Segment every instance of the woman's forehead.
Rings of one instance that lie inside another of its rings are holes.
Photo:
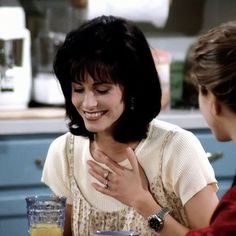
[[[113,84],[115,83],[111,80],[105,80],[95,79],[89,75],[86,76],[82,79],[84,80],[77,80],[72,82],[72,83],[79,84],[90,84],[94,85],[109,84]]]
[[[79,82],[77,83],[86,82],[86,80],[91,79],[95,82],[93,83],[105,83],[120,84],[120,81],[116,78],[118,77],[113,76],[111,70],[102,68],[92,68],[94,69],[89,68],[87,69],[81,70],[78,72],[74,74],[73,82]],[[88,70],[89,69],[91,70]]]

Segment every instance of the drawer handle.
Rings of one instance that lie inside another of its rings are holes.
[[[212,162],[218,159],[223,157],[224,153],[223,155],[223,152],[207,152],[207,158],[208,158],[210,162]]]
[[[36,166],[37,167],[42,169],[44,165],[44,163],[45,161],[39,159],[35,159],[34,162],[34,163]]]

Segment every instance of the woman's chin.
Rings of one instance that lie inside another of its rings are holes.
[[[90,125],[85,125],[86,128],[89,132],[96,133],[101,131],[101,126],[100,128],[98,127],[97,127]]]

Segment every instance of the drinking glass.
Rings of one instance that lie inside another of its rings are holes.
[[[63,236],[63,232],[65,219],[65,215],[66,197],[59,197],[51,195],[47,196],[30,196],[26,198],[27,211],[28,223],[28,231],[30,236]]]

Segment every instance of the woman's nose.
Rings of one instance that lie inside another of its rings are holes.
[[[92,92],[88,92],[90,93],[86,93],[84,97],[83,104],[83,105],[85,108],[89,108],[96,107],[97,105],[97,100],[95,96]]]

